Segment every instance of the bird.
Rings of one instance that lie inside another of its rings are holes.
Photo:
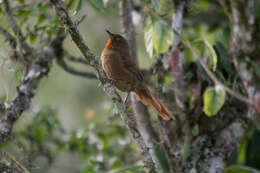
[[[144,78],[141,71],[132,59],[130,49],[128,42],[124,37],[119,34],[115,34],[107,30],[106,31],[109,36],[106,44],[101,54],[102,67],[105,72],[107,76],[112,82],[116,88],[124,92],[128,92],[125,101],[126,101],[128,97],[130,92],[134,92],[137,99],[141,101],[144,105],[148,105],[148,104],[152,105],[158,114],[165,120],[175,119],[174,115],[171,112],[153,93],[149,90],[144,82]]]

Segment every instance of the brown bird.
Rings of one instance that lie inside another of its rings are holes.
[[[134,62],[131,57],[130,49],[127,40],[122,36],[118,34],[114,34],[107,30],[105,31],[109,34],[109,38],[101,56],[102,62],[102,66],[106,74],[113,82],[116,87],[120,90],[127,93],[126,100],[131,91],[135,92],[137,99],[141,101],[142,103],[146,105],[150,104],[154,107],[157,112],[164,120],[175,119],[175,118],[167,107],[161,102],[159,100],[145,85],[143,81],[143,76],[140,70]]]

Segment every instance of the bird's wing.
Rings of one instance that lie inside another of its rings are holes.
[[[124,56],[122,57],[123,63],[126,69],[134,75],[139,81],[143,81],[143,75],[139,68],[137,66],[131,58],[130,60],[130,56]]]

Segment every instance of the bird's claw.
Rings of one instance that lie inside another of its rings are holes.
[[[110,79],[110,81],[109,81],[111,85],[115,85],[116,80],[114,79]]]
[[[127,103],[127,100],[129,96],[130,92],[128,92],[127,95],[124,100],[124,105],[128,104]]]

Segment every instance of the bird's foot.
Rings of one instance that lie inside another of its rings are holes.
[[[110,81],[109,81],[111,85],[115,85],[116,81],[116,79],[110,79]]]
[[[127,94],[124,100],[124,105],[128,104],[127,103],[127,100],[130,94],[130,92],[127,92]]]

